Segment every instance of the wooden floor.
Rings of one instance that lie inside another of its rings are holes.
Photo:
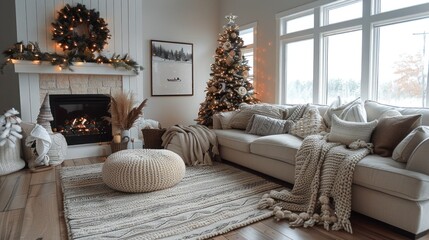
[[[63,210],[61,188],[59,180],[60,165],[50,170],[36,173],[31,173],[28,169],[0,177],[0,240],[13,239],[19,239],[32,240],[67,239],[67,231],[63,215]],[[214,238],[218,240],[236,240],[253,239],[262,240],[319,239],[323,240],[336,239],[408,239],[392,231],[385,225],[358,214],[353,214],[351,221],[354,231],[353,235],[340,231],[326,231],[319,227],[309,229],[301,228],[291,229],[285,220],[278,222],[272,219],[261,221]],[[91,164],[103,162],[105,158],[84,158],[86,159],[65,160],[62,166],[73,166]],[[421,240],[429,240],[429,235],[425,235]]]

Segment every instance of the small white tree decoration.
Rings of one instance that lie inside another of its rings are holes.
[[[6,143],[8,147],[10,147],[14,148],[16,145],[17,140],[22,138],[23,136],[20,134],[22,131],[20,124],[23,121],[17,116],[19,112],[13,108],[9,110],[4,114],[5,115],[0,116],[0,147],[5,146]]]
[[[21,169],[25,166],[25,162],[21,159],[20,154],[20,140],[23,136],[19,133],[23,130],[20,125],[22,121],[18,116],[19,112],[12,108],[0,116],[0,176],[8,174],[17,171]]]

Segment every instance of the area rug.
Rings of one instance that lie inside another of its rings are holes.
[[[263,194],[273,190],[280,190],[281,186],[260,177],[225,164],[217,164],[213,166],[197,167],[187,167],[184,179],[177,185],[168,189],[147,193],[132,194],[119,192],[111,189],[102,182],[101,172],[102,164],[97,164],[74,167],[65,167],[61,169],[61,177],[63,193],[65,218],[70,239],[206,239],[267,218],[273,215],[271,211],[257,209],[257,204]]]

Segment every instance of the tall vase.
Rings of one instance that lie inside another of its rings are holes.
[[[51,147],[47,154],[48,154],[49,158],[49,164],[52,165],[58,165],[62,163],[65,159],[67,154],[67,149],[68,147],[67,142],[64,136],[60,133],[52,133],[50,135],[52,143]]]
[[[121,131],[121,141],[122,143],[126,142],[127,144],[127,149],[129,148],[130,136],[130,131],[129,129],[125,129]]]
[[[0,176],[8,174],[17,171],[25,167],[25,162],[21,159],[20,154],[20,146],[21,142],[17,141],[15,147],[1,146],[0,149]]]

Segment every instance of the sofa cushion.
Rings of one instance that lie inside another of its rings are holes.
[[[218,116],[221,126],[222,129],[231,129],[231,121],[234,116],[239,112],[237,111],[225,111],[227,112],[222,112],[218,113]]]
[[[232,118],[230,124],[231,128],[238,129],[242,129],[242,130],[246,129],[248,123],[251,117],[255,114],[266,116],[278,119],[283,119],[287,112],[284,108],[279,107],[275,105],[267,104],[254,104],[254,105],[242,103],[240,106],[240,110]]]
[[[328,128],[331,126],[332,116],[335,115],[339,117],[339,118],[347,121],[362,122],[366,122],[366,115],[365,111],[361,105],[362,103],[359,97],[356,99],[343,105],[336,107],[335,108],[335,104],[328,108],[328,109],[323,116],[325,123]]]
[[[342,120],[337,116],[333,114],[331,125],[332,123],[331,130],[328,136],[328,141],[333,142],[338,142],[343,144],[348,145],[355,141],[360,140],[364,141],[369,144],[371,136],[374,129],[377,125],[377,120],[372,121],[368,123],[364,122],[351,122]]]
[[[217,136],[218,144],[222,146],[226,146],[233,149],[244,152],[250,152],[250,143],[259,138],[261,137],[259,136],[245,133],[243,130],[232,129],[229,129],[225,130],[214,130]]]
[[[295,156],[297,151],[302,144],[302,140],[298,137],[288,134],[281,134],[277,135],[273,135],[261,137],[253,141],[250,145],[250,151],[251,153],[278,160],[294,165],[295,163]]]
[[[421,126],[416,128],[401,141],[394,150],[392,156],[392,157],[395,161],[402,162],[407,162],[410,157],[417,146],[425,140],[429,138],[429,127],[425,126]]]
[[[326,131],[326,127],[324,123],[323,119],[319,112],[317,108],[312,106],[313,107],[309,107],[302,117],[291,127],[289,133],[296,136],[303,138],[304,138],[310,135],[317,134],[322,133],[320,132]]]
[[[407,163],[406,168],[407,169],[411,171],[415,171],[418,172],[423,173],[429,176],[429,162],[428,158],[429,152],[429,138],[427,138],[419,144],[412,153]]]
[[[377,101],[366,100],[364,105],[367,115],[367,121],[371,121],[377,119],[379,119],[381,115],[385,112],[389,110],[395,110],[399,111],[402,115],[410,115],[421,114],[422,116],[422,125],[429,125],[429,108],[420,108],[404,107],[400,107],[391,105],[383,104],[376,102]]]
[[[377,126],[374,130],[371,141],[374,145],[374,153],[379,155],[383,157],[391,157],[395,148],[414,128],[418,127],[421,123],[421,115],[406,115],[404,116],[399,116],[393,117],[381,118]]]
[[[389,158],[376,155],[368,155],[357,164],[354,174],[353,183],[375,190],[402,198],[421,201],[429,199],[429,176],[421,173],[407,170],[404,163],[397,162]]]
[[[249,122],[245,131],[246,133],[264,136],[269,135],[279,134],[283,134],[288,132],[290,127],[293,123],[292,121],[272,118],[271,117],[263,116],[258,114],[254,114],[249,121]]]

